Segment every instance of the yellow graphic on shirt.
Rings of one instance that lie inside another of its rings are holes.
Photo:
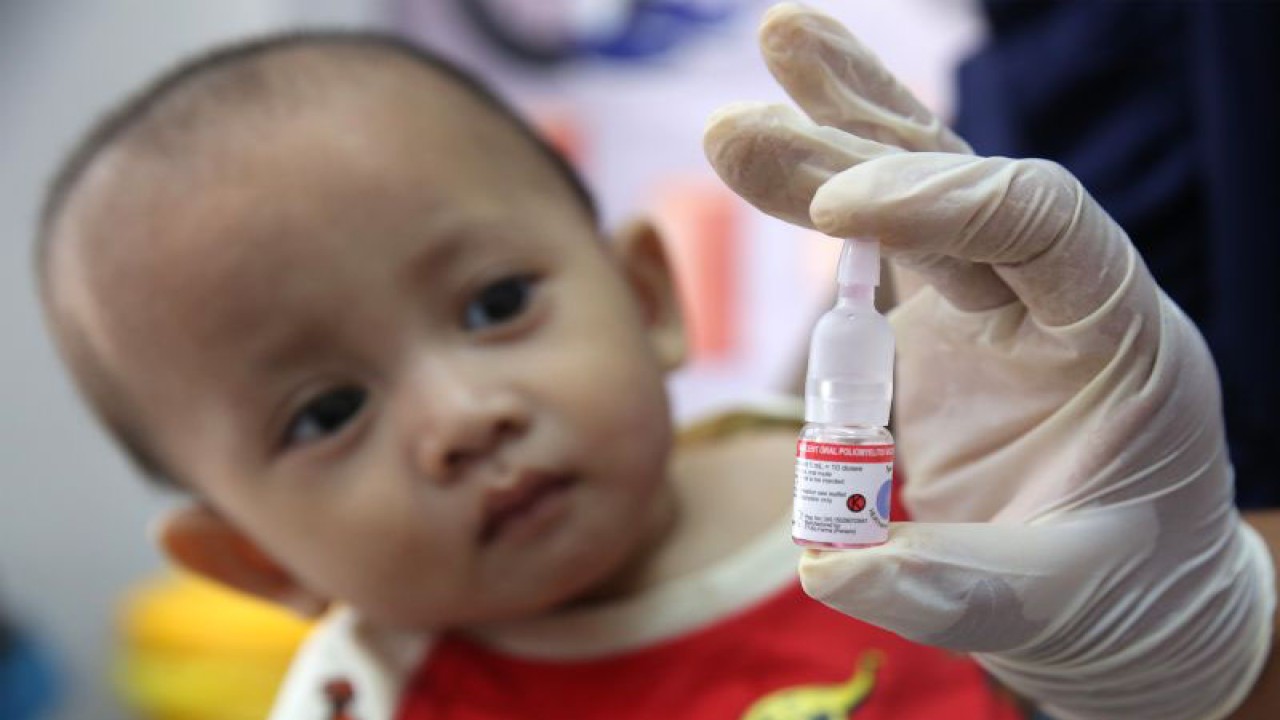
[[[873,651],[865,654],[859,659],[855,673],[844,683],[825,685],[807,685],[781,689],[762,698],[749,708],[741,720],[846,720],[865,702],[875,685],[876,673],[883,660],[881,653]]]

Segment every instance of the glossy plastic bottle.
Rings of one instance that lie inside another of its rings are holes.
[[[892,395],[894,344],[889,321],[874,308],[874,288],[879,284],[879,247],[875,241],[845,240],[837,273],[838,297],[835,306],[821,317],[813,332],[806,383],[805,426],[798,441],[792,531],[796,544],[825,549],[859,548],[881,544],[887,540],[896,444],[887,429]]]

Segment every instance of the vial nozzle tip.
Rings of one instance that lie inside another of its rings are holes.
[[[840,286],[859,286],[874,287],[879,285],[880,276],[879,249],[879,242],[875,240],[851,239],[844,240],[837,271],[837,281]]]

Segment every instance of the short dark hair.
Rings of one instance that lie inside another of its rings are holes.
[[[97,157],[155,118],[175,96],[188,91],[212,93],[217,80],[289,51],[304,51],[321,57],[329,52],[357,51],[376,61],[408,61],[408,65],[451,81],[500,117],[554,167],[593,224],[599,220],[596,205],[584,182],[571,164],[506,103],[476,77],[440,55],[395,35],[370,31],[327,30],[279,33],[225,45],[178,63],[107,112],[76,143],[48,186],[40,213],[35,246],[36,271],[42,294],[48,291],[48,260],[54,225],[76,187]],[[95,407],[104,424],[136,467],[148,477],[168,486],[178,484],[132,429],[112,421],[102,407]],[[251,81],[229,91],[246,95],[251,92]],[[161,118],[157,133],[169,131]],[[93,358],[81,356],[79,361],[93,363]],[[101,367],[90,370],[101,376]]]

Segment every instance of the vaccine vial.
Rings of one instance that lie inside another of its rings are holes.
[[[837,272],[838,295],[835,306],[822,316],[813,331],[806,382],[805,425],[798,441],[793,502],[792,536],[798,545],[826,549],[846,549],[879,545],[887,540],[896,446],[887,428],[892,395],[894,344],[889,322],[874,308],[874,288],[879,284],[879,247],[875,241],[845,240]]]

